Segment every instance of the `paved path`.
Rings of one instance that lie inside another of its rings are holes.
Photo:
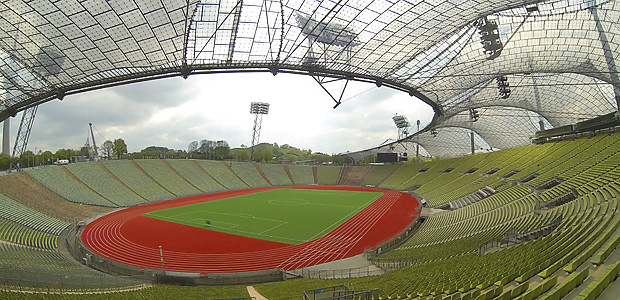
[[[253,286],[248,286],[246,287],[248,292],[251,297],[255,297],[256,300],[269,300],[257,292]]]

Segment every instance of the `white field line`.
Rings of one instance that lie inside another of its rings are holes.
[[[382,194],[378,196],[367,202],[363,205],[358,206],[357,209],[346,215],[321,231],[316,234],[306,241],[310,241],[316,239],[317,237],[325,234],[325,232],[333,230],[336,226],[336,224],[342,223],[344,219],[345,220],[348,219],[362,210],[356,211],[361,207],[366,207],[378,199],[383,196],[383,192]]]

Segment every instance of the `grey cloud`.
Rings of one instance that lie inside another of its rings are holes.
[[[357,96],[345,102],[336,109],[332,109],[333,102],[311,78],[305,76],[280,74],[275,77],[269,74],[192,75],[186,80],[178,78],[159,80],[95,91],[66,97],[64,101],[53,101],[40,106],[31,137],[30,145],[54,151],[59,148],[78,148],[83,145],[88,134],[88,123],[92,122],[107,139],[124,138],[130,151],[138,151],[150,145],[164,146],[176,149],[185,149],[190,141],[204,139],[225,139],[234,147],[251,143],[252,117],[249,113],[249,103],[253,101],[273,102],[269,115],[264,118],[261,142],[287,143],[298,147],[326,153],[353,151],[375,146],[388,138],[396,138],[396,129],[391,119],[394,113],[405,113],[411,121],[416,119],[418,113],[429,115],[430,110],[420,101],[402,92],[370,85],[354,84],[351,93]],[[18,128],[19,119],[13,119],[13,132]],[[99,144],[104,140],[96,133]],[[430,120],[432,115],[423,117]]]

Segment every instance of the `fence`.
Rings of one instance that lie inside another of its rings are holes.
[[[352,299],[361,300],[367,300],[374,299],[378,298],[378,289],[356,290],[351,290],[345,285],[338,285],[340,286],[335,286],[304,291],[304,300],[354,300]]]
[[[394,249],[401,245],[405,242],[418,231],[427,218],[420,217],[421,209],[421,205],[417,210],[417,217],[408,225],[406,229],[399,234],[385,241],[380,243],[375,249],[369,249],[365,251],[368,260],[374,259],[383,253]]]
[[[419,255],[414,257],[409,257],[405,259],[400,261],[386,260],[382,260],[381,257],[376,258],[372,259],[373,264],[379,267],[388,272],[400,269],[401,268],[407,267],[412,265],[419,261],[423,260],[425,256],[423,255]]]
[[[21,270],[13,268],[6,270],[0,266],[0,290],[13,291],[52,293],[104,292],[108,292],[130,290],[145,288],[146,285],[131,278],[107,275],[103,274],[100,276],[86,276],[72,272],[64,272],[51,270],[48,272]]]
[[[384,270],[375,268],[375,267],[368,266],[366,267],[352,268],[346,269],[324,270],[301,269],[299,272],[292,272],[305,278],[328,279],[333,279],[356,278],[370,276],[380,275],[385,273]]]
[[[562,220],[562,216],[560,215],[554,219],[548,224],[526,233],[518,233],[514,231],[508,231],[504,233],[503,239],[493,239],[481,245],[480,246],[478,255],[482,256],[488,253],[522,243],[542,237],[550,234],[560,225]]]

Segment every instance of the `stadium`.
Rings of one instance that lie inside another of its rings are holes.
[[[0,175],[0,298],[16,299],[486,299],[617,299],[620,292],[616,279],[620,271],[620,217],[617,213],[620,194],[620,82],[617,69],[620,2],[612,0],[486,1],[174,1],[15,1],[0,2],[0,120],[23,115],[11,156],[18,160],[25,151],[38,106],[50,101],[95,90],[172,77],[209,76],[200,74],[248,72],[288,73],[312,77],[322,87],[328,82],[362,82],[395,89],[434,108],[432,123],[412,134],[395,119],[400,138],[376,147],[342,154],[350,159],[349,165],[301,165],[183,159],[111,160],[42,167]],[[388,164],[358,164],[371,156],[394,158]],[[434,158],[398,163],[412,154]],[[337,110],[343,98],[326,90]],[[3,149],[9,144],[5,126]]]

